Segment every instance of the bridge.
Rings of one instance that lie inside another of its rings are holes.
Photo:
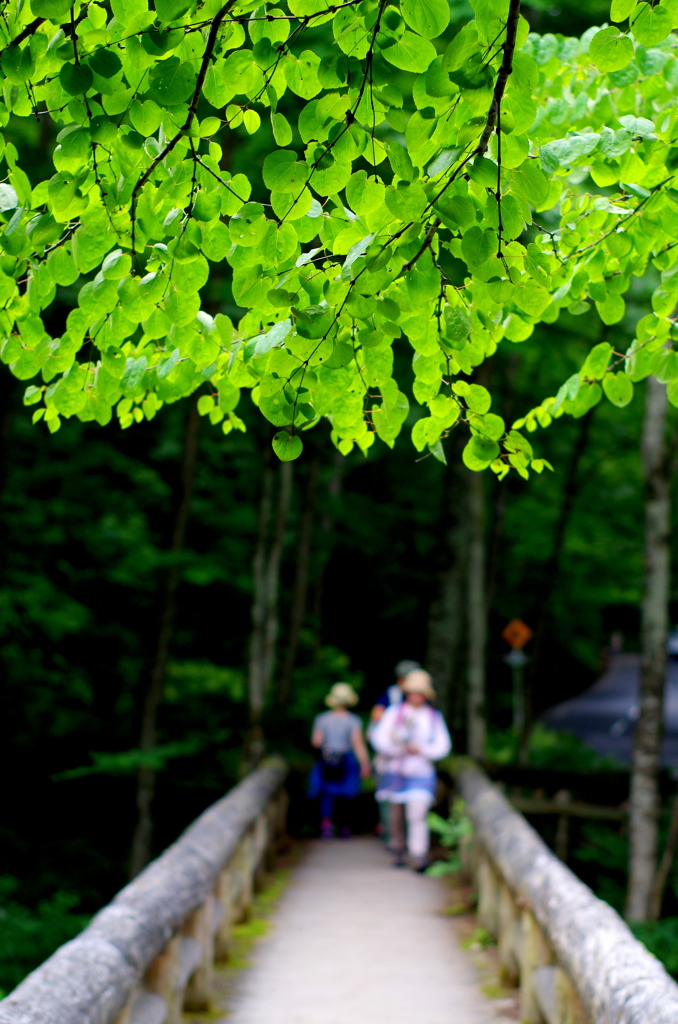
[[[79,937],[63,945],[0,1003],[0,1024],[180,1024],[184,1012],[220,1017],[213,1003],[213,963],[227,957],[233,924],[247,915],[259,877],[270,865],[286,825],[285,763],[270,758],[196,820],[175,843],[100,911]],[[487,1024],[495,1019],[466,959],[452,940],[448,922],[438,914],[439,889],[436,880],[390,870],[375,842],[357,840],[314,847],[301,865],[281,906],[272,937],[265,941],[228,1017],[232,1024]],[[519,987],[521,1024],[677,1024],[678,986],[608,905],[601,901],[553,854],[473,762],[458,759],[455,778],[476,832],[462,851],[466,869],[476,878],[479,921],[496,940],[503,981]]]

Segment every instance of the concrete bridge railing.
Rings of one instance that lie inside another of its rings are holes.
[[[0,1024],[180,1024],[182,1010],[209,1010],[213,962],[227,953],[231,925],[246,916],[258,872],[284,829],[286,810],[285,763],[274,757],[264,763],[223,798],[203,813],[182,836],[96,915],[82,934],[60,948],[0,1003]]]
[[[616,912],[592,893],[547,847],[536,832],[473,762],[458,758],[454,768],[457,784],[475,828],[475,840],[464,849],[468,867],[475,872],[478,888],[480,924],[497,940],[501,970],[506,982],[520,985],[522,1024],[678,1024],[678,987],[661,965],[633,935]]]

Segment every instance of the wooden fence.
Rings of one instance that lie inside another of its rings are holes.
[[[231,925],[246,917],[257,876],[284,829],[286,813],[285,764],[274,757],[265,762],[221,800],[204,812],[181,837],[98,913],[80,936],[61,947],[0,1003],[0,1024],[180,1024],[182,1010],[209,1010],[213,962],[227,954]]]
[[[661,965],[633,935],[616,912],[592,893],[548,848],[538,834],[511,805],[475,764],[459,758],[454,769],[457,784],[475,828],[475,838],[463,851],[469,868],[476,874],[480,923],[497,941],[501,969],[505,982],[520,985],[522,1024],[678,1024],[678,987]]]

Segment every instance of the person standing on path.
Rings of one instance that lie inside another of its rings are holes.
[[[309,798],[320,798],[321,834],[322,838],[332,838],[335,833],[334,811],[336,800],[347,801],[354,800],[360,789],[360,779],[370,776],[370,763],[362,732],[362,723],[359,717],[347,710],[358,702],[358,696],[350,685],[343,681],[333,685],[325,701],[330,710],[317,716],[313,724],[311,741],[313,746],[320,750],[320,758],[313,767],[309,781]],[[344,837],[351,834],[345,819],[341,833]]]
[[[371,734],[371,743],[382,756],[383,773],[380,779],[376,799],[389,801],[389,845],[396,867],[406,864],[405,851],[409,853],[410,863],[414,870],[423,872],[428,864],[429,834],[426,815],[434,802],[437,778],[433,762],[445,757],[452,748],[450,736],[442,714],[429,703],[435,698],[431,677],[425,670],[417,669],[408,674],[403,685],[405,700],[386,709]]]
[[[408,674],[421,667],[420,662],[410,659],[403,659],[397,663],[394,670],[396,681],[380,694],[370,714],[370,722],[367,729],[367,739],[371,741],[372,733],[388,707],[401,703],[404,699],[403,685]],[[386,800],[376,797],[379,816],[377,831],[382,841],[389,842],[389,806]],[[384,765],[383,759],[378,753],[373,762],[377,794],[380,790],[380,780]]]

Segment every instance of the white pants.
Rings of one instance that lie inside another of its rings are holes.
[[[390,803],[390,847],[395,852],[404,852],[406,847],[411,857],[422,858],[427,854],[429,847],[429,831],[427,823],[427,815],[432,802],[427,798],[413,798],[404,803]],[[405,820],[407,824],[407,836],[405,836]]]

